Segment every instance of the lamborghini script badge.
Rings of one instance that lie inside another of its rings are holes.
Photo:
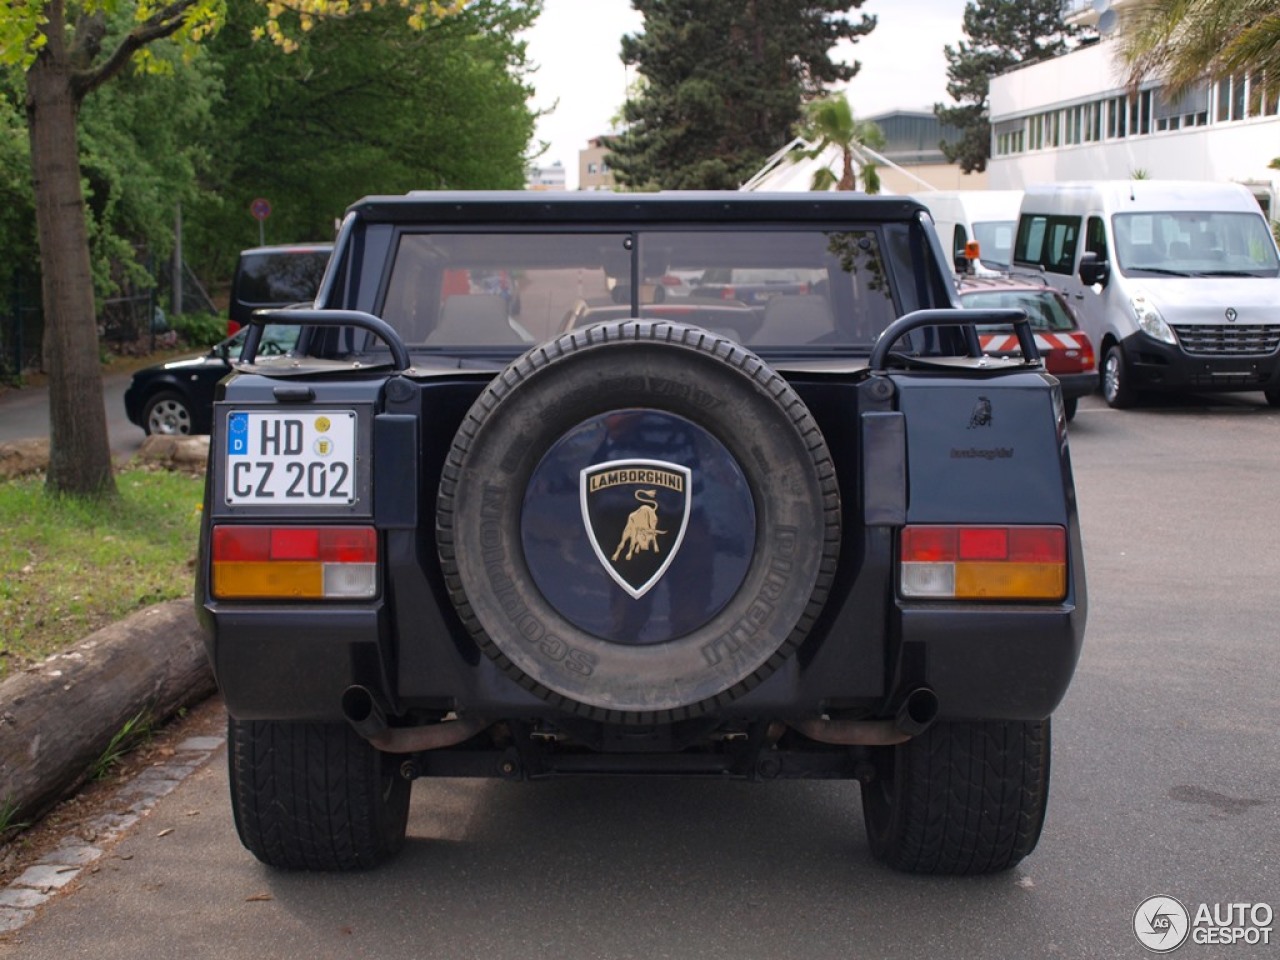
[[[690,469],[663,461],[633,459],[601,463],[581,471],[580,488],[581,511],[586,531],[595,554],[610,576],[633,598],[640,598],[657,584],[672,563],[682,543],[690,513]]]

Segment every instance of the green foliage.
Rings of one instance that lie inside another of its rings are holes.
[[[961,130],[961,139],[955,143],[944,142],[939,145],[950,163],[958,163],[965,173],[984,171],[990,156],[990,133],[988,95],[990,78],[1016,65],[1030,63],[1066,52],[1079,31],[1063,22],[1061,0],[970,0],[966,7],[963,20],[967,41],[943,48],[949,66],[947,92],[956,103],[955,107],[935,104],[934,113],[943,124],[953,125]]]
[[[835,95],[808,103],[805,110],[805,122],[800,135],[813,145],[811,149],[799,152],[797,157],[817,158],[832,145],[840,149],[842,160],[842,172],[838,179],[827,167],[815,171],[811,185],[811,190],[822,191],[834,188],[843,192],[856,189],[855,158],[860,166],[864,192],[871,194],[879,193],[880,183],[877,167],[871,156],[861,149],[882,150],[886,142],[883,131],[875,122],[856,119],[845,95]]]
[[[793,129],[802,121],[802,104],[824,93],[829,84],[851,80],[860,65],[833,62],[830,53],[840,40],[856,41],[873,30],[876,18],[864,15],[858,22],[844,15],[862,6],[863,0],[783,0],[744,4],[737,0],[633,0],[632,6],[644,15],[644,32],[622,37],[622,61],[637,67],[644,83],[623,109],[626,131],[612,142],[610,164],[620,184],[635,189],[735,189],[792,137]]]
[[[269,197],[274,211],[265,226],[268,243],[327,239],[348,205],[366,194],[437,188],[520,188],[534,127],[524,43],[516,39],[541,11],[541,0],[476,0],[455,16],[410,29],[403,10],[380,8],[350,19],[316,19],[305,42],[292,54],[250,35],[267,24],[266,6],[259,0],[228,0],[223,30],[197,47],[161,39],[147,47],[147,57],[86,96],[80,112],[79,141],[95,294],[98,302],[128,286],[149,287],[168,269],[176,207],[183,206],[185,258],[210,290],[229,280],[239,250],[258,243],[258,225],[248,211],[253,198]],[[38,290],[40,271],[21,70],[0,67],[0,264],[0,314],[10,305],[15,271],[22,271],[28,291]],[[132,4],[112,4],[103,45],[116,43],[133,24]],[[225,337],[225,322],[194,319],[186,342],[203,348]],[[11,13],[0,13],[0,25],[12,25]]]
[[[1280,76],[1280,0],[1147,0],[1124,9],[1121,34],[1122,54],[1129,66],[1129,83],[1134,85],[1150,77],[1158,77],[1173,100],[1193,85],[1246,73],[1271,79]]]
[[[14,819],[18,811],[19,807],[11,793],[0,804],[0,841],[6,839],[9,834],[21,832],[31,825],[29,821],[18,821]]]
[[[89,777],[93,780],[104,780],[127,754],[150,740],[154,729],[154,722],[149,708],[144,708],[124,723],[121,728],[114,733],[103,752],[90,768]]]
[[[541,0],[478,0],[456,15],[412,31],[398,10],[378,9],[351,19],[316,22],[304,45],[291,55],[249,37],[264,22],[263,6],[254,0],[229,0],[227,26],[206,49],[221,75],[224,94],[207,136],[220,161],[205,173],[203,198],[184,210],[187,258],[202,276],[229,278],[238,250],[258,244],[259,226],[248,211],[255,197],[268,198],[273,208],[263,232],[267,243],[328,240],[348,205],[366,195],[422,189],[520,189],[524,182],[524,157],[534,131],[524,43],[515,39],[540,13]]]
[[[192,348],[201,349],[213,346],[226,338],[227,317],[220,314],[197,313],[193,314],[169,315],[166,319],[171,330],[175,331],[183,342]]]

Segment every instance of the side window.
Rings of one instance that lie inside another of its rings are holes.
[[[954,230],[953,245],[953,256],[963,254],[968,241],[967,232],[962,224],[956,224]]]
[[[1029,214],[1020,217],[1013,259],[1019,264],[1039,267],[1048,272],[1067,274],[1071,273],[1079,240],[1080,218]]]
[[[1015,244],[1014,255],[1015,262],[1034,266],[1041,266],[1048,218],[1041,215],[1025,215],[1020,218]]]
[[[1099,261],[1108,261],[1108,253],[1103,218],[1092,216],[1087,220],[1085,251],[1096,253]]]

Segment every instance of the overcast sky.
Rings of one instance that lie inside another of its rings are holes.
[[[619,57],[621,35],[641,31],[642,19],[627,0],[544,0],[544,11],[528,36],[530,60],[539,67],[532,78],[535,109],[546,109],[559,102],[553,114],[538,121],[537,136],[552,146],[539,162],[548,165],[558,160],[567,168],[569,188],[577,187],[577,156],[588,140],[610,130],[610,118],[619,112],[630,78]],[[863,66],[848,88],[856,116],[865,117],[897,109],[930,110],[935,102],[947,102],[944,45],[956,45],[963,37],[962,17],[967,0],[865,0],[860,12],[877,16],[876,30],[848,49],[840,59],[858,59]]]

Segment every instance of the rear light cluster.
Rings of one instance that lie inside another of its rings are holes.
[[[1066,530],[1059,526],[983,526],[925,525],[904,527],[901,536],[900,589],[903,597],[917,599],[1035,600],[1062,600],[1066,597],[1067,579]]]
[[[377,535],[372,527],[332,526],[309,527],[250,525],[223,525],[212,528],[211,553],[211,584],[213,596],[219,599],[365,599],[374,597],[377,589]]]

